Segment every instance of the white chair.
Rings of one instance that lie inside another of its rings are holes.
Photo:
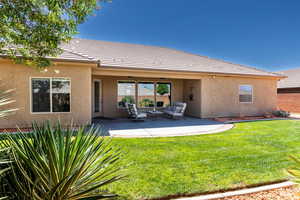
[[[168,107],[164,110],[164,113],[168,116],[174,119],[182,118],[184,115],[186,108],[187,104],[183,102],[175,102],[174,104]]]

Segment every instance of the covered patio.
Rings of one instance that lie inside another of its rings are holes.
[[[108,119],[98,118],[94,119],[94,124],[101,125],[104,131],[103,134],[114,137],[126,137],[130,138],[141,137],[160,137],[183,136],[208,134],[226,131],[232,128],[234,124],[226,124],[218,122],[212,120],[195,118],[191,117],[186,117],[181,120],[175,120],[164,118],[154,119],[149,119],[143,122],[134,122],[128,119]]]

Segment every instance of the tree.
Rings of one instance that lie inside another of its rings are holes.
[[[0,0],[0,54],[5,55],[18,63],[22,63],[28,65],[41,68],[51,65],[50,61],[45,57],[50,56],[58,56],[62,51],[59,46],[61,43],[68,42],[77,32],[78,25],[84,22],[89,15],[93,14],[94,10],[99,8],[101,2],[106,1],[107,0]]]
[[[157,93],[161,95],[163,95],[169,93],[169,89],[170,91],[169,86],[168,84],[158,84],[157,89]]]

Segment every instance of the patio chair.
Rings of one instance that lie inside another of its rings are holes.
[[[186,108],[187,104],[182,102],[175,102],[174,104],[168,107],[164,110],[164,113],[168,116],[174,119],[183,118],[184,116],[184,115]]]
[[[129,115],[129,119],[130,118],[135,121],[144,121],[147,117],[147,113],[139,112],[136,106],[136,104],[128,104],[127,102],[126,107]]]

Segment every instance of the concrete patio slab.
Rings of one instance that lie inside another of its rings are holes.
[[[211,120],[195,118],[185,117],[184,119],[178,120],[173,120],[169,119],[161,118],[154,120],[149,120],[142,122],[134,122],[130,120],[126,119],[109,120],[105,119],[101,119],[95,120],[95,123],[102,125],[104,130],[105,134],[114,137],[124,137],[128,138],[143,137],[161,137],[182,136],[208,134],[226,131],[232,128],[234,124],[227,124]]]

